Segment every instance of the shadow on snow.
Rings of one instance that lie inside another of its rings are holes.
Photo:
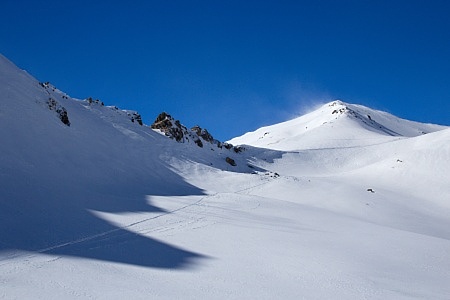
[[[56,172],[57,176],[50,174],[25,174],[18,171],[11,174],[0,176],[0,253],[4,253],[0,260],[8,259],[8,253],[20,250],[38,253],[78,257],[157,268],[188,268],[204,256],[160,241],[137,234],[109,223],[93,215],[89,210],[95,210],[114,213],[123,212],[151,212],[157,214],[170,213],[152,205],[145,199],[145,195],[173,196],[204,195],[202,190],[188,183],[162,163],[149,173],[120,176],[111,173],[93,182],[88,182],[79,174],[66,174],[72,178],[70,188],[65,183],[68,179]]]

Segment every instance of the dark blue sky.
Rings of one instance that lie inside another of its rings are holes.
[[[262,126],[280,122],[298,115],[318,103],[338,99],[388,111],[400,117],[417,121],[450,125],[450,1],[382,1],[183,1],[37,1],[3,0],[0,11],[0,52],[41,81],[49,81],[75,98],[93,97],[120,108],[139,110],[146,124],[151,124],[160,111],[167,111],[189,127],[197,124],[208,129],[217,139],[225,140]]]

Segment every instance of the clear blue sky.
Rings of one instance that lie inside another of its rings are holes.
[[[421,1],[363,1],[281,1],[213,1],[91,1],[38,1],[2,0],[0,12],[0,52],[41,81],[49,81],[75,98],[95,97],[107,104],[140,111],[146,124],[151,124],[161,111],[167,111],[189,127],[197,124],[208,129],[217,139],[225,140],[260,127],[292,118],[317,103],[338,99],[388,111],[405,119],[450,125],[450,1],[427,0]]]

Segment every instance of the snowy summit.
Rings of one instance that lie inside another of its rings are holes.
[[[360,105],[350,104],[337,100],[326,104],[316,110],[305,115],[283,123],[261,128],[255,131],[233,139],[229,142],[240,144],[244,144],[280,150],[295,150],[316,147],[342,147],[367,145],[397,139],[401,137],[413,137],[444,129],[447,127],[437,125],[414,122],[398,118],[388,113],[368,108]]]
[[[448,299],[450,276],[450,131],[449,127],[404,120],[387,113],[359,105],[335,101],[325,104],[312,112],[289,121],[261,128],[225,142],[218,141],[205,129],[197,125],[190,129],[167,113],[161,113],[149,127],[138,112],[107,105],[97,98],[75,99],[48,82],[39,82],[0,54],[0,299],[124,299],[352,299]]]

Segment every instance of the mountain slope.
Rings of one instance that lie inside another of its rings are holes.
[[[375,110],[359,105],[345,103],[341,101],[333,101],[308,114],[283,123],[261,128],[230,140],[230,143],[255,146],[279,150],[298,150],[303,149],[349,147],[376,144],[394,140],[400,137],[412,137],[444,129],[448,127],[431,124],[424,124],[401,119],[387,113]]]
[[[233,148],[214,140],[208,132],[198,127],[189,130],[167,114],[159,115],[153,129],[145,125],[137,112],[106,106],[94,99],[75,100],[48,83],[41,83],[0,55],[0,283],[0,298],[11,299],[124,299],[200,299],[275,299],[447,299],[450,292],[450,218],[450,189],[448,173],[450,166],[450,129],[442,126],[423,124],[398,119],[388,114],[360,106],[333,102],[306,116],[262,129],[233,140],[253,145]],[[260,143],[263,148],[252,147]]]
[[[162,212],[145,200],[146,195],[204,195],[202,190],[189,184],[171,169],[165,158],[183,152],[191,160],[211,164],[225,169],[231,168],[224,159],[230,155],[240,164],[233,170],[248,170],[245,163],[239,163],[239,156],[233,151],[222,149],[199,148],[194,144],[178,144],[146,126],[139,125],[136,112],[105,106],[99,101],[72,99],[48,83],[40,83],[25,72],[16,67],[4,57],[0,57],[0,134],[2,142],[0,146],[0,192],[2,196],[0,200],[0,250],[20,249],[30,251],[39,251],[117,228],[92,216],[88,210],[116,212],[145,211]],[[67,112],[68,124],[64,123],[58,110]],[[183,252],[179,260],[172,263],[183,263]],[[127,261],[133,257],[113,258]],[[149,264],[157,263],[149,259]]]

